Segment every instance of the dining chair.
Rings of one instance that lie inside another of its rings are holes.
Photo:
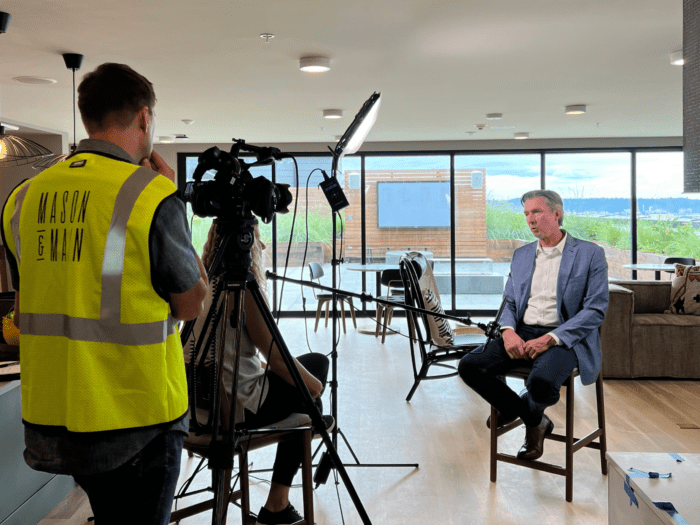
[[[316,333],[324,304],[326,306],[325,321],[325,327],[327,328],[328,324],[330,305],[333,299],[333,293],[318,293],[314,290],[314,296],[318,303],[314,332]],[[341,317],[342,321],[343,333],[346,333],[345,316],[345,303],[348,304],[354,327],[357,328],[355,310],[352,297],[341,294],[336,294],[341,311]],[[308,265],[311,279],[319,282],[324,273],[322,266],[317,262],[310,262]]]

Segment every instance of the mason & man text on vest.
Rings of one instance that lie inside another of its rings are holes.
[[[72,192],[67,191],[59,192],[46,192],[41,194],[38,209],[38,225],[50,224],[58,227],[52,228],[37,229],[38,238],[37,255],[37,261],[47,260],[54,262],[60,261],[64,262],[69,260],[79,262],[82,247],[84,228],[77,226],[85,223],[85,217],[90,191],[81,191],[76,190]],[[50,214],[47,221],[47,209],[50,201]]]

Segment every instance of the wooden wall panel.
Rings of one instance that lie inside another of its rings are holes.
[[[372,248],[374,257],[382,257],[386,251],[410,249],[427,250],[433,252],[435,257],[450,257],[450,233],[449,228],[438,229],[434,228],[386,229],[377,229],[377,181],[449,181],[449,170],[367,170],[366,175],[365,187],[366,209],[366,246]],[[456,257],[486,257],[487,248],[486,237],[486,170],[470,170],[455,171],[455,190],[457,202],[456,219]],[[345,192],[351,205],[345,210],[346,219],[346,257],[360,257],[361,235],[360,189],[348,189],[346,180]],[[484,177],[480,188],[472,188],[472,172],[479,172]]]

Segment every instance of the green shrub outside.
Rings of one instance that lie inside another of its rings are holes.
[[[676,255],[700,259],[700,238],[691,224],[687,223],[678,224],[675,220],[660,221],[651,221],[639,220],[637,224],[638,250],[642,252],[669,255]],[[565,216],[564,226],[569,233],[576,237],[605,244],[623,250],[630,250],[630,222],[624,219],[606,219],[569,214]],[[486,211],[487,239],[520,239],[529,240],[533,237],[522,213],[508,205],[487,203]],[[331,243],[332,238],[332,219],[330,213],[314,211],[308,215],[309,242],[320,241]],[[200,254],[206,239],[212,219],[194,217],[192,224],[193,244]],[[292,219],[292,212],[283,215],[277,214],[278,234],[278,242],[284,243],[288,242]],[[304,242],[306,238],[306,218],[301,214],[297,214],[293,242]],[[260,222],[261,239],[267,244],[272,244],[272,225]]]
[[[656,221],[638,220],[637,227],[638,251],[672,256],[675,255],[700,259],[700,237],[690,223],[679,223],[673,219],[664,221]],[[630,231],[630,221],[623,219],[607,219],[568,214],[564,218],[564,227],[572,235],[578,238],[598,242],[623,250],[629,250],[631,246]],[[487,203],[487,239],[534,239],[526,224],[523,214],[509,205]]]

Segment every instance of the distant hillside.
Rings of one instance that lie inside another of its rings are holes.
[[[625,198],[566,198],[564,202],[565,211],[573,213],[600,213],[620,215],[628,215],[630,208],[630,200]],[[643,214],[653,214],[657,213],[677,215],[688,214],[700,214],[700,200],[685,198],[667,198],[665,199],[638,199],[638,213]],[[522,208],[519,199],[512,199],[506,202],[516,209]]]

